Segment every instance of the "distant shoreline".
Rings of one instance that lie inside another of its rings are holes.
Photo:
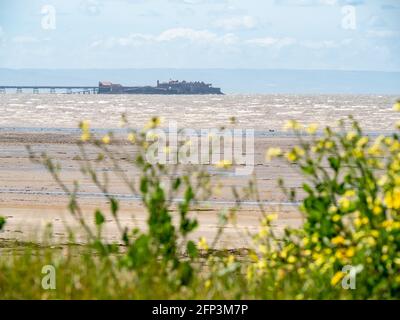
[[[301,70],[279,69],[142,69],[18,69],[0,68],[0,85],[10,84],[15,85],[47,85],[51,83],[58,85],[73,85],[77,83],[90,86],[97,83],[99,79],[112,79],[116,82],[134,86],[149,83],[154,83],[159,79],[167,79],[188,80],[192,79],[209,82],[218,87],[224,88],[224,93],[245,94],[264,94],[268,93],[301,94],[391,94],[400,95],[400,71],[358,71],[336,70]]]

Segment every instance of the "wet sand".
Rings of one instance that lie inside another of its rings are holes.
[[[0,215],[7,217],[7,224],[4,231],[0,234],[0,238],[40,241],[45,226],[51,223],[56,240],[63,242],[68,240],[68,227],[76,232],[76,241],[81,243],[86,241],[85,235],[67,209],[68,199],[43,166],[32,162],[29,158],[26,146],[29,145],[37,154],[44,152],[61,163],[63,169],[62,176],[66,183],[71,186],[74,180],[79,180],[81,187],[79,200],[88,222],[92,224],[94,209],[101,208],[107,213],[108,205],[101,193],[89,180],[80,173],[80,163],[77,159],[79,151],[75,143],[79,136],[72,134],[2,132],[0,136]],[[275,228],[279,234],[286,225],[295,227],[301,225],[301,217],[294,204],[285,203],[285,198],[277,187],[276,180],[282,176],[292,185],[300,185],[299,177],[293,168],[280,162],[265,163],[264,156],[266,148],[273,146],[287,148],[294,143],[293,137],[256,138],[255,166],[261,197],[265,200],[268,211],[280,213]],[[217,170],[209,165],[207,169],[215,179],[224,184],[221,193],[206,202],[199,203],[192,214],[198,217],[200,226],[193,235],[194,240],[204,235],[211,243],[218,229],[218,214],[234,205],[234,199],[230,191],[232,186],[240,187],[245,185],[249,177],[243,176],[235,176],[231,171]],[[238,214],[236,224],[225,225],[223,235],[216,246],[226,248],[239,248],[248,247],[251,235],[256,232],[261,215],[252,199],[247,200]],[[110,191],[120,199],[121,204],[120,219],[123,225],[145,227],[147,214],[139,199],[131,195],[119,178],[110,175]],[[119,241],[120,237],[112,217],[108,213],[104,238],[110,241]],[[97,152],[89,147],[88,152],[89,158],[96,158]],[[138,176],[138,171],[132,168],[126,168],[132,176]],[[99,167],[99,172],[105,169]]]
[[[238,128],[255,130],[255,167],[261,198],[267,202],[268,211],[280,213],[275,228],[280,233],[286,224],[297,228],[301,223],[301,216],[293,205],[287,204],[276,183],[279,177],[284,178],[288,186],[300,188],[301,180],[293,167],[278,161],[265,163],[264,156],[266,148],[279,146],[284,149],[295,143],[293,137],[281,131],[286,119],[296,119],[304,123],[319,123],[321,127],[328,125],[335,126],[336,121],[353,114],[365,130],[374,135],[391,132],[394,124],[399,120],[399,114],[392,110],[392,106],[397,97],[372,95],[242,95],[208,96],[183,96],[121,95],[110,96],[96,95],[5,94],[0,96],[0,201],[0,215],[7,216],[7,225],[0,238],[27,240],[40,237],[45,223],[52,223],[55,235],[62,242],[67,238],[66,226],[77,227],[67,209],[67,198],[43,167],[30,161],[25,145],[30,145],[36,153],[45,152],[62,164],[62,178],[71,186],[74,180],[79,180],[81,185],[80,202],[88,221],[93,221],[93,211],[98,207],[108,210],[107,203],[93,184],[81,175],[77,158],[78,149],[74,143],[78,137],[77,123],[84,119],[91,120],[91,128],[99,128],[99,133],[104,134],[108,128],[118,128],[122,112],[127,112],[131,127],[140,128],[153,116],[162,116],[168,124],[174,120],[180,128],[190,128],[197,129],[216,128],[227,125],[231,116],[236,116]],[[200,224],[193,237],[205,236],[210,242],[217,230],[219,213],[233,205],[234,200],[230,191],[232,186],[244,186],[249,178],[236,176],[229,171],[220,171],[210,166],[206,168],[214,179],[219,179],[224,186],[220,194],[212,199],[210,203],[200,203],[198,213]],[[246,247],[251,238],[248,234],[256,231],[260,215],[250,198],[238,214],[237,225],[227,225],[218,247],[232,248]],[[148,215],[137,198],[130,196],[126,187],[116,177],[110,176],[110,188],[121,200],[120,218],[124,224],[144,226]],[[104,235],[105,239],[118,241],[119,237],[116,226],[110,222]],[[81,231],[77,231],[77,242],[84,242],[85,238]],[[138,176],[137,170],[129,167],[128,171],[131,176]],[[98,155],[93,149],[87,153],[92,160]],[[108,168],[98,168],[103,172],[109,172]]]

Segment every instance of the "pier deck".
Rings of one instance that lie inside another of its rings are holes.
[[[57,91],[71,94],[74,93],[93,94],[97,94],[99,88],[96,86],[16,86],[8,85],[6,86],[0,85],[0,93],[5,93],[10,91],[14,91],[20,93],[29,91],[35,93],[43,92],[56,93]]]

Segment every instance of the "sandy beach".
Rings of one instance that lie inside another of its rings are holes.
[[[0,110],[5,116],[0,119],[0,215],[7,217],[7,225],[0,238],[27,240],[40,236],[45,225],[51,223],[57,240],[66,241],[68,234],[66,226],[75,230],[78,242],[85,242],[85,236],[76,229],[77,225],[67,210],[68,199],[43,166],[33,163],[29,158],[26,145],[38,154],[45,152],[63,166],[62,177],[68,185],[72,185],[74,180],[80,181],[79,199],[88,221],[93,222],[93,211],[100,206],[107,213],[108,206],[100,191],[85,177],[80,173],[79,150],[75,143],[79,138],[78,121],[88,119],[101,136],[111,128],[118,128],[121,114],[126,112],[133,127],[140,128],[153,116],[162,116],[167,124],[174,120],[180,128],[192,128],[196,130],[207,128],[218,128],[229,123],[229,117],[236,116],[238,129],[255,129],[255,170],[261,197],[269,211],[279,213],[275,228],[279,234],[285,226],[300,226],[301,218],[295,204],[289,204],[277,186],[277,179],[281,177],[286,181],[287,186],[300,188],[301,180],[294,167],[279,161],[265,162],[265,152],[270,146],[286,149],[295,144],[294,136],[282,131],[283,124],[289,119],[296,119],[304,123],[317,123],[321,126],[334,125],[336,121],[352,113],[360,122],[366,131],[374,135],[391,131],[399,116],[391,110],[395,96],[321,95],[314,96],[288,95],[271,95],[181,96],[172,97],[119,95],[113,96],[92,95],[6,94],[0,97]],[[212,166],[206,166],[214,181],[220,181],[223,186],[221,192],[207,203],[201,203],[197,213],[200,226],[192,236],[197,239],[202,235],[211,242],[217,231],[219,213],[234,205],[231,186],[244,187],[250,177],[236,175],[230,170],[218,170]],[[227,225],[217,246],[229,248],[246,247],[257,227],[260,216],[254,201],[247,201],[239,212],[236,225]],[[121,202],[120,218],[125,225],[145,227],[147,215],[138,197],[132,196],[118,177],[110,175],[110,190]],[[108,240],[115,241],[120,239],[115,224],[110,220],[103,236]],[[137,177],[139,173],[134,167],[125,168],[131,177]],[[89,158],[94,159],[98,156],[94,149],[88,149]],[[98,168],[99,172],[108,172],[108,168]],[[113,129],[123,135],[126,143],[126,133]]]
[[[107,202],[91,182],[80,173],[80,164],[77,158],[79,151],[75,143],[80,136],[71,134],[33,133],[1,133],[0,138],[1,147],[0,166],[0,191],[1,195],[0,214],[7,218],[7,225],[0,238],[27,240],[40,236],[45,226],[50,223],[57,239],[62,242],[68,238],[67,227],[77,231],[77,242],[85,242],[85,235],[77,229],[77,223],[67,210],[68,198],[54,181],[44,167],[30,161],[26,145],[39,154],[44,151],[50,156],[60,162],[63,169],[62,176],[66,183],[71,185],[75,179],[81,182],[80,202],[89,222],[93,222],[93,213],[96,208],[103,208],[106,213],[108,209]],[[276,145],[286,148],[294,144],[293,138],[257,138],[256,143],[255,168],[261,195],[265,201],[269,202],[266,207],[272,212],[279,212],[279,218],[276,223],[276,231],[281,232],[284,226],[298,226],[301,222],[301,217],[294,205],[285,203],[285,198],[277,187],[276,181],[280,175],[295,185],[300,183],[295,170],[279,162],[265,163],[264,154],[268,147]],[[237,177],[233,174],[216,170],[210,165],[208,171],[224,185],[220,194],[208,202],[200,203],[197,214],[200,226],[193,235],[194,239],[204,235],[211,242],[218,229],[218,214],[235,204],[231,191],[231,186],[243,187],[250,177],[243,176]],[[239,248],[246,247],[257,227],[261,215],[253,201],[247,201],[238,215],[236,225],[228,224],[224,229],[223,237],[218,243],[218,247],[231,248]],[[122,223],[131,226],[145,227],[147,214],[139,200],[131,196],[121,180],[114,176],[110,180],[110,191],[120,196],[121,206],[120,218]],[[104,235],[107,240],[119,241],[119,232],[109,215]],[[95,149],[87,155],[94,158],[96,154]],[[133,169],[130,174],[139,175]]]

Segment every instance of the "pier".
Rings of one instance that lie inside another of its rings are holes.
[[[0,86],[0,93],[14,92],[17,93],[32,93],[36,94],[41,93],[49,93],[56,94],[54,93],[77,94],[97,94],[99,90],[99,87],[91,86]]]
[[[171,80],[168,82],[161,82],[157,80],[157,86],[125,86],[107,81],[100,81],[98,86],[55,86],[51,85],[47,86],[42,86],[0,85],[0,93],[32,93],[34,94],[45,93],[56,94],[54,93],[75,94],[156,94],[167,95],[184,94],[188,95],[213,94],[223,94],[220,88],[213,87],[212,84],[198,81],[192,82]]]

